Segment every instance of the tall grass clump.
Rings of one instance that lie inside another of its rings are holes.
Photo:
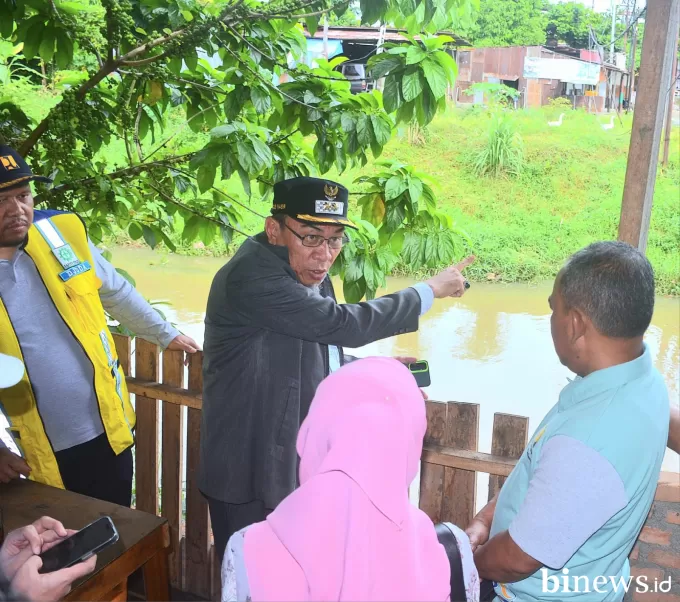
[[[473,165],[475,174],[479,176],[486,176],[501,177],[506,175],[513,176],[520,176],[524,167],[524,146],[523,141],[516,129],[515,125],[510,116],[505,112],[499,111],[494,113],[492,117],[486,146],[476,154]]]

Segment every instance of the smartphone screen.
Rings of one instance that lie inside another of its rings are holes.
[[[113,523],[109,517],[102,517],[40,555],[43,563],[39,573],[47,573],[66,568],[88,558],[118,540],[118,534]]]

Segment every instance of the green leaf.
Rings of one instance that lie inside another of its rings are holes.
[[[196,71],[198,64],[198,55],[190,51],[185,55],[183,56],[184,62],[189,70],[193,72]]]
[[[73,62],[74,46],[73,40],[66,31],[61,28],[57,30],[56,39],[56,60],[57,66],[61,69],[65,69]]]
[[[243,188],[247,196],[250,197],[251,195],[251,186],[249,174],[241,168],[239,167],[237,171],[241,180]]]
[[[409,46],[406,55],[406,65],[410,65],[417,64],[424,60],[428,56],[426,52],[419,46]]]
[[[257,114],[265,114],[271,109],[271,96],[268,90],[258,86],[250,89],[250,97]]]
[[[26,59],[30,60],[37,54],[42,41],[42,37],[45,27],[45,23],[41,21],[37,21],[28,30],[24,42],[23,54]]]
[[[409,181],[408,188],[412,204],[413,203],[417,203],[420,199],[422,195],[423,189],[423,184],[421,180],[417,178],[412,177]]]
[[[357,121],[356,130],[357,134],[358,142],[361,147],[365,147],[370,145],[372,140],[370,119],[369,115],[363,114],[358,117]]]
[[[192,242],[197,236],[200,230],[201,224],[203,220],[198,216],[194,215],[186,221],[184,228],[182,232],[182,238],[187,242]]]
[[[448,81],[453,84],[458,75],[458,67],[455,60],[447,52],[443,51],[439,51],[434,53],[435,58],[444,69],[446,73]]]
[[[401,203],[392,202],[387,204],[384,222],[384,226],[388,232],[396,232],[402,225],[406,216],[404,208]]]
[[[385,85],[383,93],[383,102],[385,110],[389,113],[392,113],[400,108],[403,103],[403,97],[401,89],[402,85],[401,77],[393,74],[385,78]]]
[[[233,239],[234,230],[230,227],[220,227],[220,232],[225,245],[230,245]]]
[[[142,225],[142,229],[145,242],[153,249],[156,247],[157,243],[156,233],[147,225]]]
[[[254,174],[260,171],[262,165],[251,141],[238,140],[236,144],[238,153],[238,159],[241,166],[248,174]]]
[[[348,133],[356,131],[356,121],[352,114],[347,112],[342,112],[341,117],[341,126],[343,130]]]
[[[390,139],[392,132],[391,124],[382,116],[373,114],[370,117],[376,142],[382,146],[384,146]]]
[[[168,248],[172,253],[176,252],[176,246],[173,242],[164,231],[160,230],[159,231],[163,241]]]
[[[178,57],[169,59],[167,65],[168,69],[173,75],[178,76],[181,74],[182,66],[182,59]]]
[[[133,240],[139,240],[143,235],[143,231],[141,226],[136,222],[131,222],[128,228],[128,233]]]
[[[213,223],[204,219],[199,231],[199,235],[202,241],[206,247],[210,246],[213,242],[215,237],[217,226]]]
[[[345,281],[355,281],[359,280],[363,277],[365,257],[362,255],[358,255],[353,258],[348,264],[345,273]]]
[[[180,11],[182,15],[187,22],[189,22],[193,21],[193,15],[190,11],[186,10],[181,10],[183,11]]]
[[[216,176],[216,166],[212,163],[204,163],[198,168],[196,177],[198,186],[201,193],[205,192],[212,187]]]
[[[53,27],[49,26],[45,28],[45,29],[42,35],[42,40],[39,47],[39,54],[42,60],[47,64],[51,62],[54,55],[56,38],[56,31]]]
[[[422,63],[422,66],[425,78],[435,98],[438,99],[445,95],[447,90],[448,84],[446,72],[439,62],[433,59],[428,59]]]
[[[346,302],[350,304],[359,303],[366,293],[366,282],[362,279],[360,280],[351,281],[345,280],[343,282],[343,292]]]
[[[404,74],[402,82],[402,92],[404,100],[408,102],[415,100],[421,93],[423,89],[423,78],[420,69],[412,67],[410,72]]]
[[[376,275],[375,272],[376,271],[371,256],[367,256],[364,265],[364,269],[363,273],[367,288],[370,289],[375,289],[377,288],[375,280]]]
[[[428,87],[428,88],[424,90],[419,103],[416,103],[416,114],[419,124],[424,127],[430,123],[435,117],[437,109],[437,102]]]
[[[389,73],[401,68],[403,64],[402,60],[398,56],[386,53],[382,53],[374,57],[369,61],[368,68],[370,77],[377,79],[385,76]]]
[[[312,38],[316,32],[318,28],[319,22],[319,16],[309,17],[305,18],[305,22],[308,32]]]
[[[387,202],[398,197],[407,190],[408,184],[402,175],[396,174],[390,177],[385,186],[385,198]]]

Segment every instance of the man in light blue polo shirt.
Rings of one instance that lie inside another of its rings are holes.
[[[669,424],[669,397],[663,378],[654,367],[643,336],[650,323],[654,306],[654,279],[652,267],[642,253],[623,242],[596,242],[572,256],[558,275],[549,301],[552,309],[551,330],[558,359],[578,376],[563,389],[558,401],[539,426],[499,495],[482,510],[468,528],[480,577],[494,581],[496,600],[529,602],[539,600],[620,601],[630,576],[628,556],[651,508],[667,441]]]

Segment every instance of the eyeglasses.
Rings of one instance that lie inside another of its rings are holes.
[[[301,235],[286,224],[284,224],[286,228],[292,232],[295,236],[301,240],[304,247],[320,247],[324,242],[328,243],[329,248],[334,250],[341,249],[345,243],[349,242],[349,238],[346,236],[337,236],[328,238],[318,235],[313,234]]]

